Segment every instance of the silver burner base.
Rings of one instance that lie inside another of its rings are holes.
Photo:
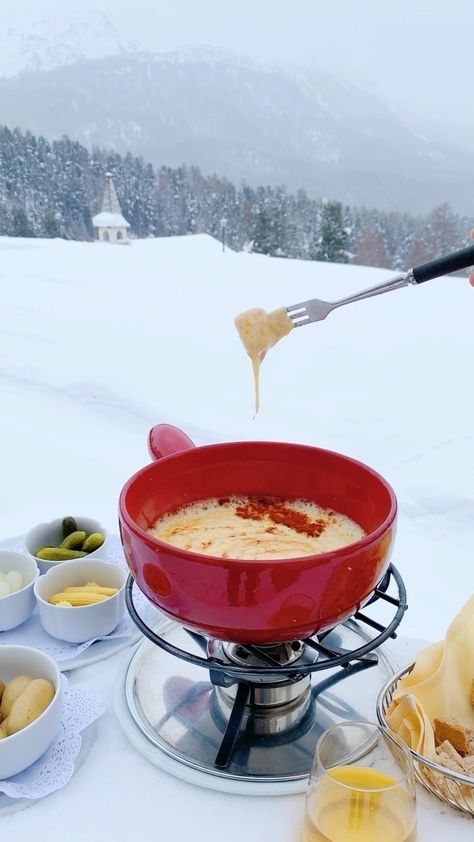
[[[297,724],[306,714],[311,704],[311,678],[309,673],[297,681],[282,683],[282,676],[266,676],[249,674],[246,679],[252,684],[245,712],[245,725],[248,731],[259,735],[282,733]],[[264,664],[260,656],[238,644],[211,640],[208,644],[208,654],[221,660],[251,668],[255,666],[262,668]],[[312,663],[317,661],[318,653],[310,649],[305,660],[305,645],[298,641],[292,644],[283,644],[257,648],[280,666],[292,665],[298,661]],[[236,699],[238,685],[234,683],[229,686],[217,686],[213,699],[227,722]]]
[[[262,704],[261,697],[262,690],[251,690],[249,702],[246,706],[242,726],[247,732],[250,739],[267,735],[278,735],[282,738],[287,731],[293,733],[296,725],[303,722],[313,704],[310,676],[306,676],[301,682],[275,690],[271,688],[265,691],[269,696],[285,691],[285,700],[272,704]],[[236,698],[235,685],[230,688],[217,687],[211,698],[211,705],[215,715],[217,706],[221,718],[221,722],[224,727],[230,716]]]
[[[214,763],[226,728],[231,699],[218,695],[205,670],[174,657],[150,642],[145,640],[130,659],[125,678],[125,697],[127,708],[134,725],[151,749],[161,752],[189,769],[207,773],[211,781],[220,779],[263,783],[299,781],[306,778],[310,769],[317,739],[324,730],[341,721],[360,719],[374,720],[376,698],[380,688],[396,670],[397,664],[392,661],[385,646],[377,649],[378,663],[368,668],[356,662],[346,671],[340,668],[315,672],[311,678],[311,688],[294,702],[300,706],[293,716],[290,704],[283,710],[273,712],[280,724],[274,731],[251,713],[244,718],[230,764],[226,769],[217,769]],[[352,620],[324,639],[326,645],[352,650],[370,640],[370,636]],[[176,646],[200,654],[199,648],[180,626],[172,626],[162,635]],[[281,719],[287,712],[291,714],[281,729]]]

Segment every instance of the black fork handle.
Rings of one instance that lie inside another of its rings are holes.
[[[474,245],[464,249],[450,254],[424,264],[411,270],[414,279],[417,284],[457,271],[468,268],[474,265]]]

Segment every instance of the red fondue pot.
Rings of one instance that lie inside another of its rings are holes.
[[[151,430],[149,437],[150,453],[157,461],[140,470],[129,479],[121,492],[119,506],[120,533],[128,565],[136,582],[143,593],[167,615],[188,628],[222,640],[258,644],[278,643],[302,638],[327,629],[348,618],[368,601],[387,569],[395,533],[397,504],[393,490],[383,478],[369,467],[344,455],[314,447],[278,442],[237,442],[196,447],[182,431],[168,425],[159,425]],[[368,533],[363,539],[335,551],[295,558],[266,560],[243,560],[210,556],[173,547],[146,533],[159,517],[193,501],[232,495],[278,496],[289,500],[302,498],[349,516]]]

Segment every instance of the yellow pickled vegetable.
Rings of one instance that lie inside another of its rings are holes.
[[[108,597],[104,595],[77,589],[66,593],[63,592],[52,595],[48,600],[50,604],[56,605],[67,600],[72,606],[83,606],[100,602],[105,601]]]
[[[16,700],[13,705],[9,714],[8,719],[2,726],[9,736],[20,731],[40,716],[49,705],[54,698],[55,690],[51,682],[44,679],[33,679]]]
[[[24,675],[20,675],[8,682],[3,692],[0,710],[3,717],[8,717],[14,704],[16,701],[26,688],[33,680],[33,676]]]
[[[118,588],[112,588],[102,587],[95,584],[86,584],[85,586],[81,586],[81,589],[74,586],[66,587],[64,590],[65,593],[72,592],[79,590],[83,590],[87,592],[100,594],[102,595],[111,596],[117,593]]]
[[[63,591],[56,593],[49,597],[50,604],[57,605],[84,606],[104,601],[118,592],[118,588],[111,588],[103,587],[94,582],[88,582],[83,586],[75,585],[65,587]]]

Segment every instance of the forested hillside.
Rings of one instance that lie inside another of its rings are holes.
[[[221,238],[225,218],[226,239],[230,247],[285,257],[355,263],[393,268],[405,268],[467,244],[470,221],[453,213],[446,203],[424,216],[349,207],[336,201],[326,202],[309,198],[303,189],[289,194],[284,187],[261,187],[237,186],[216,175],[205,175],[196,167],[155,168],[141,158],[101,149],[89,150],[66,137],[50,142],[43,137],[3,127],[0,131],[0,234],[18,236],[62,237],[68,239],[93,240],[92,216],[100,209],[105,171],[112,171],[124,215],[130,223],[132,236],[141,238],[204,233]]]

